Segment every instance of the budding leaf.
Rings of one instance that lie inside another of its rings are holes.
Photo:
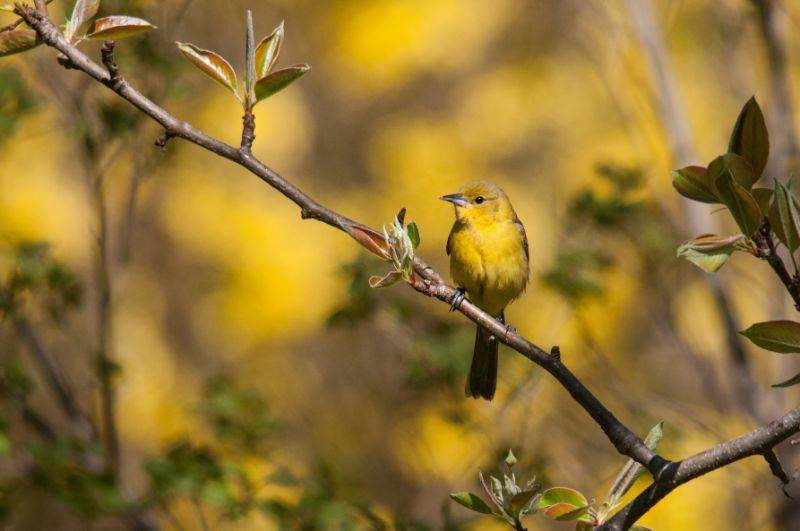
[[[673,187],[683,196],[696,201],[707,203],[721,203],[720,198],[716,194],[713,183],[709,178],[707,169],[699,166],[688,166],[672,172]]]
[[[306,64],[297,64],[273,72],[262,78],[257,81],[255,88],[256,97],[257,101],[261,101],[269,97],[285,88],[304,74],[311,68]]]
[[[755,233],[759,226],[761,221],[762,215],[758,205],[753,196],[741,185],[734,179],[730,169],[726,169],[719,178],[716,179],[715,184],[721,198],[739,227],[745,236],[749,237]]]
[[[772,321],[756,323],[740,333],[746,337],[752,342],[758,346],[767,350],[780,353],[796,353],[800,352],[800,323],[786,320],[779,320],[777,321]]]
[[[705,235],[685,242],[677,249],[677,256],[682,257],[709,273],[714,272],[721,268],[733,252],[740,249],[745,239],[743,235],[738,234],[726,237],[714,235]]]
[[[742,108],[735,124],[729,143],[728,151],[742,156],[750,163],[754,171],[756,180],[760,177],[767,163],[769,152],[769,139],[764,117],[755,97],[751,97]]]
[[[246,40],[246,69],[245,76],[246,98],[249,108],[256,103],[254,86],[256,78],[255,56],[254,33],[252,15],[251,11],[247,10],[247,17]]]
[[[100,0],[77,0],[73,8],[72,14],[66,25],[64,36],[72,43],[76,33],[84,23],[96,15],[100,4]]]
[[[345,225],[346,232],[368,250],[379,257],[385,260],[389,260],[390,256],[389,247],[386,241],[385,236],[367,227],[354,225]]]
[[[473,511],[484,514],[492,514],[492,511],[488,505],[479,497],[473,493],[463,492],[453,493],[449,495],[451,499],[463,506]]]
[[[607,495],[604,504],[607,508],[613,508],[628,491],[644,471],[644,467],[633,459],[629,459],[616,478]],[[655,425],[649,432],[644,441],[645,445],[654,452],[663,435],[663,421]]]
[[[228,89],[239,99],[236,74],[232,66],[221,56],[212,51],[202,49],[190,43],[183,43],[177,42],[179,50],[198,68],[209,77]]]
[[[420,235],[418,227],[416,223],[412,221],[407,227],[407,231],[412,244],[415,251],[418,248],[420,243]]]
[[[539,509],[544,510],[547,515],[557,519],[561,516],[567,515],[574,510],[586,507],[588,511],[588,502],[584,496],[576,490],[564,487],[554,487],[545,491],[539,501]],[[547,511],[555,506],[559,506],[549,513]]]
[[[398,283],[403,280],[403,274],[398,271],[391,271],[383,277],[375,276],[371,276],[368,280],[369,284],[371,288],[380,288],[389,287],[393,285]]]
[[[790,387],[795,385],[800,384],[800,372],[798,374],[791,378],[782,382],[775,384],[771,385],[771,387],[776,388]]]
[[[21,28],[0,33],[0,57],[11,55],[25,51],[38,46],[41,42],[36,31],[26,28]]]
[[[119,39],[124,38],[155,29],[157,27],[145,20],[140,18],[127,16],[110,16],[95,20],[91,32],[86,35],[85,38],[94,40],[103,39]]]
[[[259,79],[266,77],[273,69],[279,55],[284,35],[284,22],[282,21],[273,31],[271,34],[260,41],[256,48],[255,55],[256,76]]]

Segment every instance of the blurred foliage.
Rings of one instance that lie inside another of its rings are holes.
[[[480,489],[473,471],[490,468],[509,447],[521,448],[542,484],[568,484],[579,492],[601,492],[612,485],[619,464],[604,439],[559,387],[518,356],[501,352],[498,394],[492,405],[463,400],[463,387],[474,331],[461,317],[403,287],[370,291],[368,278],[386,268],[328,227],[301,221],[296,208],[245,172],[184,142],[171,141],[165,153],[151,146],[161,130],[94,82],[57,66],[53,52],[42,47],[4,59],[0,77],[0,384],[2,404],[0,510],[8,529],[123,529],[130,525],[120,512],[148,511],[162,528],[198,528],[200,514],[213,529],[493,529],[494,519],[469,513],[446,499],[446,492]],[[665,456],[687,455],[752,428],[725,343],[725,329],[704,275],[674,256],[679,242],[694,234],[686,225],[687,210],[669,185],[673,162],[649,71],[625,2],[500,0],[489,7],[477,0],[367,0],[246,2],[102,0],[98,17],[123,13],[147,19],[159,29],[117,43],[116,58],[125,79],[178,117],[232,144],[241,139],[241,107],[197,73],[175,48],[174,41],[203,43],[242,72],[247,8],[260,32],[286,20],[281,65],[307,61],[314,69],[256,109],[255,155],[326,205],[376,228],[405,205],[420,229],[419,255],[445,275],[444,247],[453,212],[436,198],[477,177],[498,180],[509,194],[530,238],[534,284],[509,310],[509,322],[539,345],[560,345],[566,363],[616,414],[642,429],[663,417],[671,429],[662,446]],[[756,93],[768,122],[778,121],[763,43],[750,2],[743,0],[653,3],[702,161],[724,146],[743,100]],[[744,462],[677,490],[642,520],[659,531],[708,528],[794,529],[798,517],[776,488],[757,504],[742,504],[773,481],[763,464]],[[95,357],[103,318],[110,324],[123,461],[122,479],[104,471],[104,449],[65,418],[14,325],[22,316],[61,367],[94,425],[98,399]],[[790,314],[767,271],[733,259],[724,270],[732,310],[744,324]],[[752,355],[749,371],[762,388],[792,372],[791,359]],[[754,407],[768,419],[797,401],[798,387],[768,392]],[[781,2],[780,32],[788,50],[798,48],[798,5]],[[696,216],[722,234],[738,232],[736,223],[714,205]],[[103,311],[97,251],[103,243],[111,286],[109,307]],[[49,10],[60,24],[72,2],[52,2]],[[772,156],[765,174],[784,176],[780,159]],[[536,529],[563,529],[565,524],[538,518]],[[84,42],[80,49],[99,60],[99,43]]]

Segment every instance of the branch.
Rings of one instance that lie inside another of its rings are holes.
[[[44,43],[58,50],[66,57],[71,67],[82,71],[106,86],[164,127],[166,133],[158,140],[161,147],[169,137],[183,138],[213,153],[239,164],[281,193],[301,208],[301,217],[317,220],[350,234],[353,226],[373,234],[375,231],[320,204],[253,156],[246,147],[237,149],[196,129],[188,123],[177,119],[135,89],[122,76],[116,75],[113,83],[110,73],[69,43],[46,16],[32,8],[23,8],[22,15],[28,24],[38,32]],[[547,352],[515,333],[468,301],[459,306],[461,313],[491,332],[503,342],[552,374],[598,424],[618,451],[657,473],[667,462],[647,447],[640,438],[619,421],[571,372],[557,357],[550,356]],[[417,291],[449,303],[456,290],[446,285],[439,274],[417,257],[414,264],[415,270],[422,280],[411,284]]]
[[[800,282],[788,272],[784,263],[777,251],[771,235],[771,228],[768,220],[765,219],[758,231],[753,237],[758,249],[759,257],[767,261],[770,266],[779,278],[792,298],[796,309],[800,312]]]
[[[774,455],[773,448],[794,434],[800,432],[800,407],[796,407],[781,417],[747,434],[718,445],[677,462],[673,462],[666,466],[661,474],[656,476],[653,483],[603,525],[596,531],[622,531],[627,529],[651,508],[673,490],[686,482],[745,458],[756,455],[762,455],[766,457],[770,454]]]

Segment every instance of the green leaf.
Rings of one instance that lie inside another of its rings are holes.
[[[285,88],[304,74],[311,68],[306,64],[297,64],[273,72],[262,78],[257,81],[255,89],[257,101],[261,101],[269,97]]]
[[[743,107],[738,117],[729,141],[728,151],[742,156],[750,163],[757,179],[761,176],[768,160],[769,150],[769,142],[768,133],[763,115],[755,97],[751,97]]]
[[[716,192],[713,185],[713,181],[709,181],[707,168],[698,166],[688,166],[672,172],[673,186],[680,194],[687,198],[706,203],[721,203],[721,200],[716,196]]]
[[[544,492],[539,502],[539,509],[546,509],[549,507],[558,503],[566,503],[574,506],[575,507],[582,507],[588,504],[587,500],[579,491],[565,487],[553,487]]]
[[[72,14],[66,25],[64,35],[70,42],[74,42],[74,37],[76,33],[84,23],[96,15],[100,4],[100,0],[77,0],[73,8]]]
[[[791,378],[782,382],[773,385],[770,387],[777,388],[781,388],[788,387],[800,384],[800,372],[798,374]]]
[[[774,199],[769,218],[771,226],[781,242],[792,252],[796,250],[800,245],[800,215],[791,192],[786,186],[776,180],[775,185]]]
[[[383,277],[375,276],[371,276],[368,280],[369,284],[371,288],[380,288],[389,287],[403,280],[403,274],[399,271],[391,271]]]
[[[772,189],[768,188],[753,188],[751,192],[753,196],[756,200],[762,213],[770,212],[770,205],[774,194]]]
[[[141,18],[126,16],[112,16],[96,19],[91,31],[84,38],[95,40],[100,39],[120,39],[139,34],[157,28],[153,24]]]
[[[252,14],[248,9],[247,14],[246,43],[246,70],[245,74],[246,92],[246,98],[249,108],[256,103],[255,94],[256,66],[255,68],[255,50]]]
[[[785,353],[795,353],[800,352],[800,323],[786,320],[779,320],[777,321],[772,321],[756,323],[740,333],[746,337],[752,342],[760,347],[774,352]]]
[[[420,235],[418,227],[416,223],[413,220],[407,227],[407,231],[412,244],[414,251],[418,248],[420,244]]]
[[[238,92],[236,75],[232,66],[221,56],[212,51],[199,48],[192,44],[177,42],[179,50],[198,68],[209,77],[230,90],[235,96],[241,100]]]
[[[744,235],[748,237],[752,236],[758,228],[761,222],[762,214],[756,201],[752,195],[734,179],[730,169],[726,169],[719,178],[716,179],[715,184],[721,198]]]
[[[740,250],[745,239],[743,235],[738,234],[726,237],[714,235],[705,235],[685,242],[677,249],[677,256],[682,257],[705,271],[710,273],[715,272],[724,264],[733,252]]]
[[[515,516],[520,516],[520,513],[526,509],[539,492],[538,488],[528,490],[524,490],[514,495],[509,501],[509,503],[513,510]]]
[[[733,153],[727,153],[716,158],[708,165],[708,178],[710,182],[715,182],[726,170],[730,171],[735,181],[747,190],[750,190],[755,182],[757,181],[758,177],[754,172],[751,165],[745,158]]]
[[[450,498],[461,505],[473,511],[485,514],[493,514],[489,506],[479,497],[473,493],[463,492],[453,493],[449,494]]]
[[[22,28],[0,33],[0,57],[7,56],[23,52],[38,46],[41,42],[36,31],[28,28]]]
[[[270,35],[261,40],[256,48],[255,57],[255,62],[257,78],[261,79],[265,77],[272,71],[279,56],[284,34],[284,22],[282,21],[273,31]]]
[[[663,437],[663,426],[665,422],[661,421],[651,428],[644,440],[645,445],[650,449],[654,451],[656,450],[658,444]]]

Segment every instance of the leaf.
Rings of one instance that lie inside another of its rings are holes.
[[[722,174],[715,182],[716,187],[724,203],[728,208],[732,216],[746,237],[750,237],[755,233],[761,222],[762,214],[756,201],[752,195],[734,179],[730,169],[725,169]]]
[[[779,239],[791,252],[795,251],[800,245],[800,214],[794,201],[791,191],[781,183],[775,180],[775,198],[770,213],[770,223]]]
[[[73,8],[72,14],[66,25],[64,36],[72,43],[76,33],[84,23],[96,15],[100,4],[100,0],[77,0]]]
[[[250,108],[256,103],[255,94],[255,82],[256,78],[255,57],[254,32],[253,27],[252,13],[248,9],[247,14],[246,45],[246,70],[245,74],[246,92],[246,99],[248,108]]]
[[[769,142],[768,133],[763,115],[755,97],[751,97],[742,108],[734,126],[730,139],[728,149],[729,153],[735,153],[745,158],[751,165],[757,179],[761,176],[768,160],[769,150]]]
[[[236,97],[241,99],[238,93],[236,74],[233,68],[224,58],[212,51],[199,48],[192,44],[177,42],[179,50],[198,68],[208,76],[230,90]]]
[[[705,271],[710,273],[715,272],[725,263],[732,253],[738,250],[744,239],[743,235],[737,234],[737,235],[726,237],[714,235],[705,235],[685,242],[677,249],[677,256],[682,257]]]
[[[141,18],[126,16],[110,16],[95,20],[91,32],[86,35],[85,38],[94,40],[101,39],[119,39],[128,37],[157,28],[153,24]]]
[[[539,506],[540,509],[546,509],[549,507],[558,503],[565,503],[573,505],[575,507],[582,507],[588,504],[587,500],[579,491],[565,487],[553,487],[545,491],[540,499]]]
[[[403,280],[403,274],[398,271],[392,271],[388,273],[383,277],[375,276],[369,277],[368,281],[371,288],[380,288],[389,287]]]
[[[412,244],[414,250],[418,249],[420,242],[420,235],[418,227],[415,222],[412,221],[407,227],[407,232]]]
[[[385,260],[389,260],[389,249],[385,238],[382,234],[367,227],[351,224],[344,227],[347,233],[368,250],[379,257]]]
[[[450,498],[461,505],[473,511],[485,514],[492,514],[490,507],[479,497],[473,493],[463,492],[453,493],[449,494]]]
[[[256,48],[255,55],[255,62],[257,78],[261,79],[267,76],[272,70],[279,56],[284,34],[284,22],[282,21],[273,31],[271,34],[260,41]]]
[[[782,382],[775,384],[771,385],[771,387],[776,388],[781,388],[788,387],[800,384],[800,372],[798,374],[791,378]]]
[[[715,182],[726,170],[730,171],[735,181],[747,190],[750,190],[758,178],[749,162],[739,155],[732,153],[727,153],[716,158],[708,165],[708,178],[710,182]]]
[[[578,519],[589,510],[589,506],[587,505],[577,507],[569,503],[560,502],[550,506],[542,512],[544,515],[559,521],[570,521]]]
[[[7,56],[26,51],[39,45],[41,42],[36,31],[28,28],[22,28],[0,33],[0,57]]]
[[[740,333],[746,337],[752,342],[758,346],[767,350],[780,353],[795,353],[800,352],[800,323],[786,320],[779,320],[777,321],[772,321],[756,323]]]
[[[770,204],[772,200],[774,194],[772,189],[766,188],[753,188],[751,192],[753,196],[756,200],[762,213],[769,212],[770,208]]]
[[[527,508],[527,507],[539,492],[538,488],[528,490],[524,490],[514,495],[509,501],[510,505],[514,511],[515,515],[519,516],[521,511]]]
[[[706,203],[721,203],[721,200],[717,197],[713,184],[708,178],[708,172],[706,168],[699,166],[688,166],[672,172],[673,186],[680,194],[687,198]]]
[[[257,81],[255,89],[257,101],[261,101],[269,97],[283,89],[307,72],[311,67],[306,64],[296,64],[273,72],[262,78]]]

